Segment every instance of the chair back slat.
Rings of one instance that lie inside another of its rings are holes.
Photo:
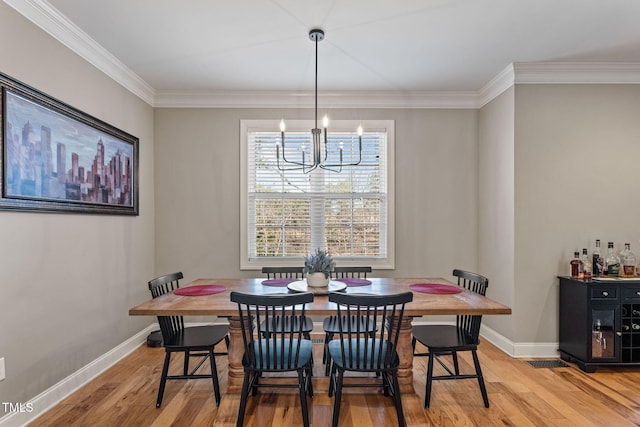
[[[298,279],[304,279],[304,267],[300,266],[296,266],[294,267],[262,267],[262,273],[267,275],[267,279],[285,278]]]
[[[257,370],[272,371],[292,369],[299,365],[300,350],[303,339],[303,330],[304,322],[300,321],[304,316],[306,308],[305,304],[313,301],[313,293],[269,295],[252,295],[233,291],[230,297],[232,302],[237,302],[245,350],[243,361],[245,365]]]
[[[182,272],[177,272],[158,277],[148,282],[148,286],[153,299],[173,291],[179,288],[179,280],[183,279],[183,275]],[[184,321],[182,316],[157,316],[164,342],[170,342],[184,330]]]
[[[397,368],[399,361],[397,354],[397,346],[405,305],[413,299],[413,294],[409,292],[393,295],[373,295],[330,293],[329,301],[337,304],[337,314],[341,355],[344,365],[349,369],[368,371],[382,371]],[[370,334],[365,332],[374,329],[372,325],[379,325],[377,334]],[[353,322],[348,319],[364,317],[364,322]]]
[[[331,279],[350,278],[360,278],[365,279],[367,278],[367,274],[372,272],[372,268],[369,266],[362,266],[358,267],[334,267],[334,269],[331,273]]]
[[[457,285],[472,292],[485,296],[488,285],[489,279],[479,274],[457,269],[453,269],[453,276],[457,277]],[[456,318],[456,324],[458,328],[465,331],[478,341],[482,317],[481,315],[458,315]]]

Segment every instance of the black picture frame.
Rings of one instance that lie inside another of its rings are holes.
[[[1,113],[0,210],[43,212],[122,215],[139,215],[139,139],[17,80],[0,73]]]

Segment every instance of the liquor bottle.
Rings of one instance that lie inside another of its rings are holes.
[[[589,257],[588,256],[587,249],[583,247],[583,253],[581,259],[581,260],[583,264],[582,269],[582,278],[586,281],[590,281],[592,278],[592,263]]]
[[[580,256],[578,251],[577,251],[575,252],[574,253],[574,257],[570,262],[570,273],[572,278],[579,278],[580,273],[582,269],[582,261],[580,260]]]
[[[601,253],[600,241],[601,240],[597,239],[595,244],[595,248],[592,255],[592,273],[594,277],[598,277],[603,274],[603,270],[604,260]]]
[[[636,263],[637,259],[634,253],[630,249],[630,243],[625,243],[624,257],[622,259],[622,269],[624,277],[634,277],[635,275]]]
[[[608,253],[605,259],[605,269],[606,275],[610,276],[615,277],[619,276],[620,272],[620,258],[615,254],[614,250],[614,246],[613,242],[608,242]]]
[[[624,248],[619,251],[618,256],[621,260],[623,259],[626,254],[626,252],[630,249],[626,246],[628,245],[625,242]]]

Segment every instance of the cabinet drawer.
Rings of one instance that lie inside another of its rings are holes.
[[[591,300],[618,300],[618,287],[593,287],[591,290]]]
[[[640,287],[636,286],[633,287],[624,287],[622,288],[624,301],[625,300],[632,300],[639,301],[640,303]]]

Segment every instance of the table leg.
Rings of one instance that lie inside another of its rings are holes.
[[[400,334],[398,340],[398,353],[400,361],[398,372],[398,377],[401,393],[414,393],[415,391],[413,385],[413,349],[411,344],[412,340],[412,318],[405,315],[400,325]]]
[[[240,393],[242,388],[244,373],[242,362],[242,358],[244,353],[244,349],[240,316],[229,317],[229,339],[230,339],[228,355],[228,392],[233,393]]]

